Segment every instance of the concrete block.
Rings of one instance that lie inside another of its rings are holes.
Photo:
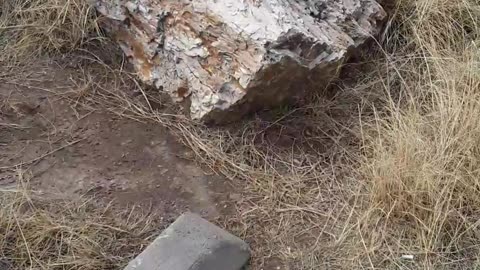
[[[181,216],[173,223],[150,245],[139,255],[129,263],[125,270],[240,270],[246,263],[250,256],[249,247],[244,241],[209,222],[195,214],[187,213]]]

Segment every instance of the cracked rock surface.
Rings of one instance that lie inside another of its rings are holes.
[[[96,8],[103,15],[102,24],[110,32],[134,66],[141,80],[168,94],[176,101],[185,103],[193,119],[219,123],[233,121],[247,113],[264,108],[269,108],[304,96],[307,90],[324,86],[330,80],[335,77],[339,66],[348,56],[379,31],[386,14],[380,5],[374,0],[157,0],[96,0]]]

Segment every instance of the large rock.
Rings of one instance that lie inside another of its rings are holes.
[[[218,122],[231,121],[253,110],[271,107],[304,96],[306,90],[323,86],[334,77],[340,64],[354,51],[368,39],[378,34],[380,23],[386,15],[381,6],[374,0],[128,0],[97,0],[97,10],[104,15],[103,25],[114,37],[135,67],[142,80],[169,94],[175,100],[185,102],[192,118]]]

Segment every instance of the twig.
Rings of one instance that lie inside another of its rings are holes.
[[[25,127],[17,124],[11,123],[4,123],[0,122],[0,127],[7,127],[19,129],[25,129],[29,127]]]
[[[20,224],[15,214],[13,214],[14,218],[16,222],[16,224],[19,230],[25,245],[29,259],[30,263],[30,269],[32,269],[33,263],[33,262],[31,254],[28,243],[26,239]]]
[[[120,229],[121,228],[114,227],[107,224],[101,224],[93,222],[89,222],[88,224],[94,226],[105,228],[117,231],[117,232],[128,233],[129,233],[128,231]]]

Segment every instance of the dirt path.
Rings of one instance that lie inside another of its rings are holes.
[[[228,196],[232,188],[225,179],[199,167],[190,160],[192,154],[172,137],[167,130],[159,125],[153,125],[118,117],[107,112],[84,108],[58,94],[78,90],[70,78],[75,75],[73,70],[66,70],[51,64],[44,65],[25,80],[0,84],[0,187],[16,186],[18,170],[24,171],[31,177],[29,186],[51,196],[70,199],[88,194],[105,201],[113,200],[117,204],[123,206],[140,205],[148,207],[167,220],[173,219],[181,213],[190,210],[212,219],[231,212],[231,206],[228,202]]]

